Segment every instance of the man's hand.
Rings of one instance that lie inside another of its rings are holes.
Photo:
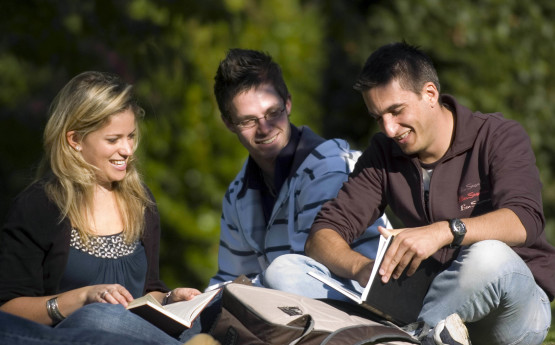
[[[397,279],[401,276],[402,272],[408,267],[406,275],[411,276],[415,272],[423,260],[425,260],[441,248],[452,241],[452,236],[447,222],[439,222],[426,226],[413,228],[395,229],[387,229],[382,227],[378,227],[379,231],[385,238],[394,235],[395,239],[390,246],[383,259],[379,272],[382,278],[382,282],[387,283],[390,278]]]
[[[198,290],[193,288],[187,288],[181,287],[173,290],[169,297],[167,301],[167,305],[168,304],[180,301],[190,300],[202,293]]]

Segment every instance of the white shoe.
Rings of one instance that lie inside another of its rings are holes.
[[[436,345],[471,345],[467,328],[462,320],[459,315],[455,313],[450,315],[445,319],[439,322],[433,330],[433,339]]]

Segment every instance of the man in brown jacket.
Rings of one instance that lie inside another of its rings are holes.
[[[362,285],[367,284],[373,261],[349,249],[348,243],[356,239],[364,228],[378,217],[388,205],[404,224],[403,228],[392,230],[379,228],[384,237],[394,233],[396,237],[383,260],[379,273],[383,282],[398,278],[404,270],[411,276],[423,260],[433,256],[448,267],[434,278],[418,319],[435,329],[428,335],[438,344],[469,344],[464,321],[474,344],[542,344],[551,322],[550,302],[555,295],[555,250],[546,240],[541,195],[541,183],[528,136],[517,122],[506,119],[499,113],[487,114],[471,111],[458,103],[453,97],[440,94],[440,86],[436,71],[430,59],[417,48],[404,43],[396,43],[381,47],[369,57],[354,88],[361,93],[370,115],[377,121],[381,129],[358,161],[352,174],[337,196],[323,206],[313,225],[305,247],[307,255],[324,265],[336,276],[356,280]]]

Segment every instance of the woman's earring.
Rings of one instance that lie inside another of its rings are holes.
[[[82,146],[78,145],[75,147],[76,151],[80,152],[81,151],[81,147]]]

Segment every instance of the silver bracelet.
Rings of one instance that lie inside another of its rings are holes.
[[[47,312],[49,316],[54,322],[56,324],[60,322],[65,319],[65,317],[60,311],[58,305],[57,297],[54,297],[54,298],[47,300],[46,305]]]

